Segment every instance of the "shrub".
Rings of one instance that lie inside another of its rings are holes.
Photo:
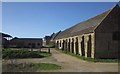
[[[41,52],[37,51],[33,51],[23,50],[15,50],[7,49],[3,49],[2,53],[2,57],[3,59],[7,59],[20,58],[38,58],[47,57],[51,55],[48,53]],[[44,54],[44,55],[43,56],[43,54]]]

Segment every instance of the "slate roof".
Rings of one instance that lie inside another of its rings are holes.
[[[98,15],[87,20],[77,24],[63,31],[57,35],[54,39],[54,40],[64,38],[70,37],[83,34],[94,32],[94,31],[99,24],[100,26],[100,24],[106,16],[110,13],[113,8],[110,9]],[[117,6],[117,5],[116,4],[116,6]]]

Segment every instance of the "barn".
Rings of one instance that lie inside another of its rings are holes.
[[[82,56],[94,58],[118,58],[118,49],[120,48],[120,44],[119,46],[118,43],[120,39],[120,21],[120,9],[119,5],[115,5],[114,7],[96,16],[84,21],[77,24],[63,31],[62,31],[58,34],[57,34],[53,40],[55,43],[56,47],[64,51],[66,51]]]

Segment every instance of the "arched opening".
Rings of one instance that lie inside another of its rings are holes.
[[[76,49],[75,47],[76,51],[76,54],[79,54],[78,45],[78,37],[76,37],[76,42],[75,43]]]
[[[72,47],[71,48],[73,54],[74,52],[74,39],[72,37],[72,44],[71,42]]]
[[[85,56],[85,52],[84,43],[84,36],[82,36],[81,46],[82,56]]]
[[[59,45],[61,48],[61,39]]]
[[[57,41],[57,44],[56,46],[58,49],[59,45],[59,41]]]
[[[91,48],[92,50],[91,45],[92,47],[91,39],[91,35],[89,35],[89,39],[87,43],[87,57],[91,57]]]
[[[68,50],[70,53],[70,40],[69,38],[68,46]]]
[[[62,50],[66,49],[65,48],[65,41],[63,40],[62,46]]]
[[[66,50],[67,52],[68,48],[67,38],[65,43],[66,47]]]

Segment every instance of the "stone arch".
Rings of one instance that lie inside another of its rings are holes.
[[[82,36],[81,47],[82,56],[85,56],[85,49],[84,40],[84,36]]]
[[[87,43],[87,57],[91,57],[91,54],[92,45],[91,41],[92,43],[91,39],[91,35],[89,35],[89,39]]]
[[[58,49],[59,45],[59,41],[57,41],[57,44],[56,46]]]
[[[63,40],[62,46],[62,50],[65,50],[65,40]]]
[[[60,39],[59,46],[60,48],[61,46],[61,41]]]
[[[74,53],[74,38],[72,38],[71,47],[72,53]]]
[[[78,37],[76,37],[75,47],[76,53],[77,54],[79,54],[78,45]]]
[[[65,48],[67,52],[68,48],[68,43],[66,42],[68,42],[66,38],[65,46],[66,45],[65,47],[67,48]]]
[[[69,38],[68,46],[68,50],[70,53],[70,42],[71,42]]]

